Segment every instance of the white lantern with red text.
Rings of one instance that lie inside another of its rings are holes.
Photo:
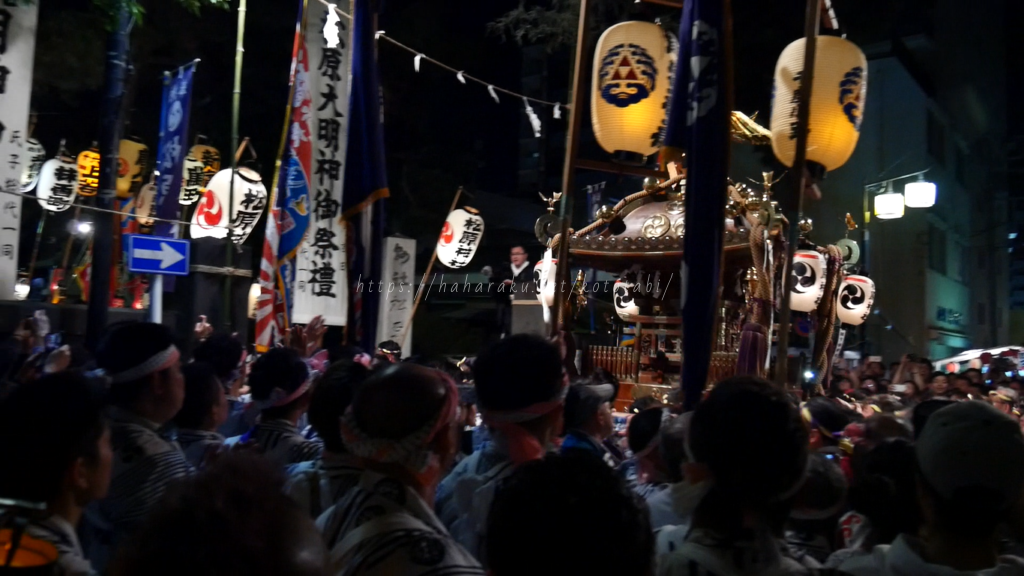
[[[69,158],[60,157],[47,160],[41,168],[36,193],[37,200],[44,209],[54,212],[60,212],[66,210],[74,203],[77,193],[77,183],[78,173],[76,163]]]
[[[819,36],[817,40],[813,85],[811,96],[806,157],[808,162],[823,166],[827,170],[833,170],[841,166],[850,158],[857,144],[866,99],[868,66],[865,55],[855,44],[836,36]],[[785,48],[777,61],[773,91],[770,125],[773,151],[780,162],[789,167],[793,166],[796,154],[797,129],[796,122],[806,39],[798,39]]]
[[[639,305],[636,298],[636,292],[634,283],[620,279],[613,284],[613,301],[617,315],[624,321],[632,321],[639,315],[640,311]]]
[[[816,251],[812,250],[799,250],[794,253],[792,275],[792,286],[789,297],[792,311],[809,312],[817,309],[823,295],[826,279],[825,269],[826,263],[824,256]]]
[[[554,305],[555,297],[557,266],[558,259],[552,257],[551,250],[547,249],[544,258],[534,266],[533,275],[538,300],[545,306],[550,307]]]
[[[595,137],[601,147],[621,160],[634,163],[642,163],[644,158],[656,152],[660,145],[659,135],[664,123],[671,86],[671,70],[674,66],[676,42],[672,36],[656,24],[639,21],[630,21],[617,24],[607,29],[598,40],[593,65],[593,87],[591,91],[591,118]]]
[[[875,286],[873,281],[868,277],[857,275],[851,275],[844,278],[837,292],[837,316],[841,322],[856,326],[864,323],[871,311],[875,295]]]
[[[465,207],[451,212],[445,222],[437,243],[437,258],[446,266],[453,268],[461,268],[467,265],[472,259],[481,241],[484,229],[484,222],[478,211],[470,207]]]

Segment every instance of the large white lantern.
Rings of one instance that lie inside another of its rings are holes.
[[[552,257],[552,250],[548,249],[545,254],[544,258],[534,266],[533,275],[538,299],[544,306],[549,307],[554,306],[557,269],[557,259]]]
[[[892,219],[901,218],[904,214],[904,198],[902,194],[896,193],[890,191],[874,197],[875,210],[874,211],[877,218],[882,219]]]
[[[461,268],[467,265],[472,259],[481,241],[484,229],[484,222],[478,211],[470,207],[462,209],[457,209],[451,212],[445,222],[437,244],[437,258],[445,265],[451,268]]]
[[[237,244],[243,243],[255,226],[267,205],[267,192],[258,173],[248,167],[240,167],[234,181],[234,201],[232,206],[231,195],[232,169],[218,171],[209,182],[199,201],[191,221],[190,232],[191,238],[211,237],[221,239],[229,236]]]
[[[31,191],[37,184],[42,166],[45,161],[45,150],[39,141],[33,138],[28,138],[25,143],[24,152],[24,157],[28,159],[23,163],[23,169],[20,181],[21,192],[24,193]]]
[[[873,281],[868,277],[857,275],[848,275],[842,282],[837,293],[837,316],[841,322],[856,326],[864,323],[870,313],[875,295],[875,286]]]
[[[792,273],[792,288],[790,292],[790,303],[792,311],[809,312],[816,310],[822,298],[826,281],[826,261],[823,255],[813,250],[799,250],[794,253]]]
[[[912,208],[929,208],[935,205],[936,199],[936,186],[934,183],[925,181],[921,179],[915,182],[906,183],[904,190],[904,198],[906,206]]]
[[[77,164],[69,158],[59,157],[48,160],[44,163],[40,171],[39,180],[36,192],[38,202],[44,209],[54,212],[60,212],[66,210],[73,204],[77,194],[77,185],[78,173]]]
[[[807,160],[833,170],[841,166],[849,159],[857,144],[867,92],[867,61],[862,51],[850,41],[834,36],[818,36],[813,87],[811,94],[808,139],[806,154]],[[799,39],[784,49],[776,65],[770,125],[773,151],[780,162],[789,167],[793,166],[796,154],[798,100],[806,39]]]
[[[593,72],[594,83],[591,100],[591,118],[596,139],[603,149],[626,161],[641,163],[645,157],[657,152],[660,144],[658,136],[665,118],[670,90],[675,44],[670,35],[656,24],[636,20],[615,25],[605,31],[597,42]]]
[[[613,301],[617,315],[624,321],[632,321],[638,315],[640,311],[636,296],[636,292],[634,283],[619,279],[613,284]]]

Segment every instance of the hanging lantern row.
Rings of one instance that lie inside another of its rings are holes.
[[[867,61],[862,51],[854,44],[842,38],[831,36],[817,37],[813,85],[811,95],[806,154],[807,161],[831,170],[839,168],[850,158],[858,142],[867,90]],[[788,167],[792,167],[796,157],[797,119],[806,39],[799,39],[784,49],[777,62],[773,90],[770,129],[772,133],[772,148],[779,161]]]
[[[80,153],[77,158],[78,184],[78,195],[85,197],[92,197],[97,195],[99,183],[100,155],[97,149],[91,148]]]
[[[826,280],[826,261],[823,255],[813,250],[799,250],[794,253],[791,288],[789,296],[791,310],[798,312],[811,312],[817,309],[824,295]],[[836,294],[837,304],[836,308],[838,317],[841,322],[855,326],[862,324],[870,314],[875,294],[875,284],[869,277],[858,275],[848,275],[843,280]]]
[[[46,153],[44,148],[39,141],[33,138],[28,138],[25,143],[25,152],[29,160],[24,164],[20,182],[20,189],[22,193],[30,192],[37,185],[41,170],[46,158]]]

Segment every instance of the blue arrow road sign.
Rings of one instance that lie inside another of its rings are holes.
[[[128,267],[131,272],[168,275],[185,276],[189,274],[189,253],[190,245],[189,241],[170,238],[139,235],[128,235]]]

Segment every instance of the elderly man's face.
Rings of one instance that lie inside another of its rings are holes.
[[[518,266],[522,265],[526,260],[526,254],[525,250],[521,247],[516,246],[512,248],[510,252],[510,260],[513,265]]]

